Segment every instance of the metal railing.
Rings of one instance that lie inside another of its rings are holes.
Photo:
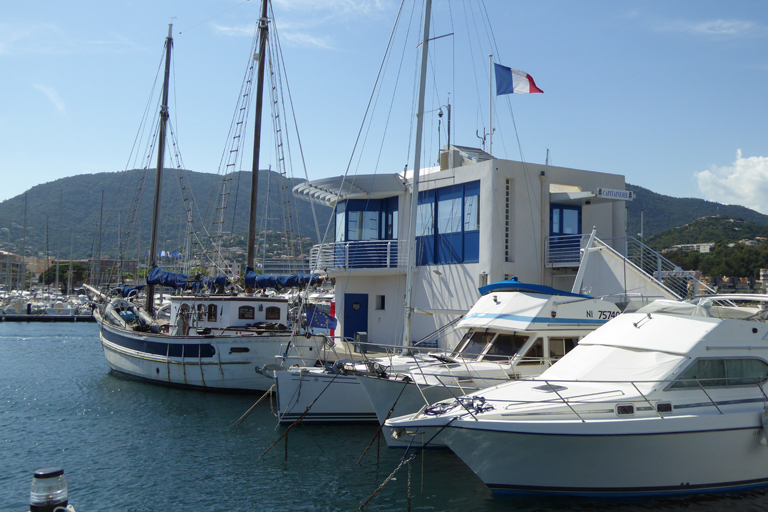
[[[713,289],[696,278],[694,272],[684,270],[652,249],[633,237],[621,237],[602,240],[595,237],[594,246],[607,248],[616,254],[619,258],[624,258],[641,272],[664,286],[680,298],[707,293],[711,294],[716,293]],[[578,267],[581,262],[582,251],[589,240],[590,234],[547,237],[545,244],[545,262],[548,267]]]
[[[607,418],[605,410],[594,410],[596,404],[610,404],[616,406],[615,415],[632,417],[644,407],[648,414],[662,419],[674,413],[675,406],[669,397],[648,396],[652,392],[671,385],[678,391],[702,392],[705,402],[699,402],[701,394],[691,397],[673,396],[679,407],[713,407],[719,415],[725,414],[721,407],[734,404],[732,400],[718,401],[711,393],[719,388],[754,388],[760,392],[741,398],[740,405],[751,401],[759,410],[768,399],[763,387],[766,377],[709,378],[645,381],[565,381],[534,378],[517,380],[529,382],[541,382],[541,386],[533,388],[549,396],[538,400],[507,398],[485,398],[477,391],[471,395],[442,401],[426,407],[424,413],[428,415],[439,415],[463,409],[471,415],[491,410],[503,410],[508,418],[514,416],[526,417],[529,413],[529,407],[548,406],[553,407],[565,405],[567,409],[563,410],[563,414],[573,413],[582,423],[587,421],[587,415],[594,416],[597,412],[598,420]],[[586,385],[609,386],[604,390],[570,396],[564,393],[574,384],[579,391]],[[445,376],[447,382],[442,384],[445,388],[458,389],[458,387]],[[631,406],[631,410],[620,412],[618,406]],[[659,404],[666,404],[666,408],[662,410]],[[505,379],[497,379],[501,382],[510,382]],[[441,376],[433,376],[442,382]],[[485,376],[485,380],[493,379]]]
[[[403,240],[378,240],[376,241],[359,241],[339,242],[313,246],[310,252],[310,266],[313,271],[337,269],[343,270],[352,269],[377,269],[404,268],[406,263],[406,246]]]

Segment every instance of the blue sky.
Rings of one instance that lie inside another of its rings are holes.
[[[495,104],[494,156],[543,163],[549,148],[551,164],[626,175],[626,181],[675,197],[698,197],[768,211],[768,4],[763,1],[584,1],[434,0],[432,36],[454,34],[432,43],[424,147],[427,161],[436,159],[438,147],[437,107],[452,102],[453,143],[480,147],[476,134],[488,126],[488,53],[494,53],[494,61],[530,73],[545,94],[502,96]],[[217,172],[245,66],[259,6],[258,0],[80,1],[75,3],[32,0],[3,3],[0,13],[0,167],[3,179],[0,201],[18,195],[35,185],[78,174],[124,170],[159,64],[168,24],[174,16],[173,95],[171,113],[186,168],[203,172]],[[392,0],[272,0],[309,177],[318,178],[344,174],[400,3]],[[413,164],[411,128],[417,43],[422,7],[406,0],[366,141],[350,172],[395,172]],[[263,149],[260,167],[275,166],[273,151]],[[303,177],[303,168],[294,164],[293,175]],[[446,143],[443,121],[440,144]]]

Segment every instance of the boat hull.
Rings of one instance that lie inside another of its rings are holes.
[[[358,376],[357,378],[373,407],[379,423],[383,425],[386,420],[415,413],[425,406],[425,400],[430,404],[453,397],[452,392],[460,393],[458,389],[449,390],[445,387],[431,386],[418,386],[414,383],[364,376]],[[420,427],[405,429],[398,429],[382,426],[382,434],[389,448],[405,448],[412,446],[446,447],[441,438],[440,428]],[[397,429],[397,436],[393,435]]]
[[[265,364],[276,364],[276,356],[284,351],[291,338],[290,334],[280,335],[259,335],[193,336],[183,337],[134,332],[112,326],[106,323],[100,323],[100,339],[107,362],[114,372],[133,378],[160,384],[199,389],[247,392],[264,392],[274,384],[274,379],[260,374]],[[288,365],[297,362],[288,360]]]
[[[768,485],[768,452],[758,414],[742,415],[742,422],[725,417],[714,417],[702,423],[699,418],[670,418],[651,420],[665,427],[630,432],[621,428],[610,428],[604,433],[589,432],[579,423],[573,423],[559,432],[535,432],[535,428],[521,425],[520,431],[488,429],[488,424],[480,428],[466,428],[468,422],[460,421],[448,428],[441,438],[496,494],[548,494],[617,497],[647,495],[671,495],[707,492],[730,492]]]
[[[290,424],[300,418],[305,422],[377,422],[376,414],[365,392],[354,375],[333,374],[320,371],[316,372],[306,369],[292,370],[275,372],[279,420],[281,424]]]

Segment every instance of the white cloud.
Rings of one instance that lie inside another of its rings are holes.
[[[320,25],[319,23],[293,23],[285,24],[281,23],[279,27],[279,35],[280,39],[290,46],[297,47],[314,47],[326,49],[332,49],[333,45],[329,36],[315,36],[310,33],[315,25]],[[235,26],[227,26],[214,23],[213,28],[220,33],[226,36],[231,36],[238,37],[242,36],[253,37],[256,28],[254,24]],[[320,31],[320,26],[316,29]]]
[[[321,2],[314,0],[274,0],[276,6],[287,11],[322,11],[326,13],[345,14],[359,14],[368,15],[385,10],[390,1],[384,0],[328,0]]]
[[[106,39],[90,40],[81,39],[79,34],[71,36],[54,23],[41,22],[39,23],[0,23],[0,55],[23,55],[28,54],[53,55],[83,53],[98,53],[115,50],[122,51],[136,49],[138,46],[127,38],[115,33],[109,33]]]
[[[61,114],[66,114],[66,107],[63,100],[55,89],[42,85],[36,84],[32,86],[43,93]]]
[[[738,20],[717,19],[697,22],[678,20],[667,21],[659,24],[657,28],[662,31],[687,33],[695,35],[722,37],[737,37],[757,35],[765,33],[765,29],[752,21]]]
[[[714,166],[709,170],[696,173],[699,188],[706,199],[727,204],[739,204],[768,215],[768,158],[759,156],[746,158],[742,156],[741,150],[737,150],[736,158],[731,167],[720,167]]]

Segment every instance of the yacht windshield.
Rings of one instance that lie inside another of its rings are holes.
[[[476,359],[485,349],[488,343],[492,340],[496,333],[488,332],[474,332],[467,334],[452,355],[454,357],[462,357],[468,359]]]
[[[525,344],[528,340],[528,336],[523,336],[507,334],[500,334],[495,340],[482,360],[491,361],[498,361],[511,359]]]

